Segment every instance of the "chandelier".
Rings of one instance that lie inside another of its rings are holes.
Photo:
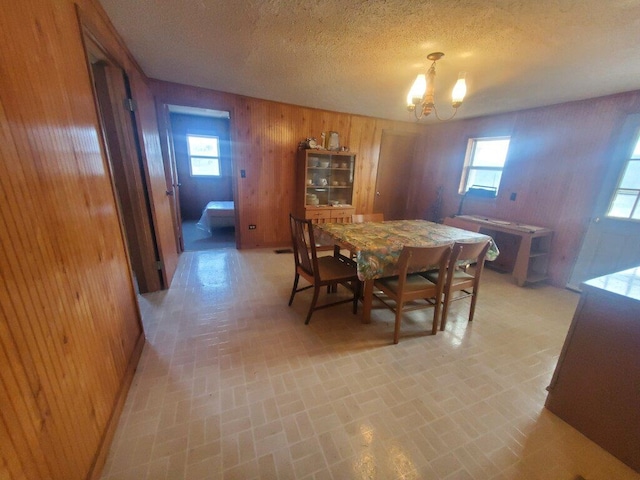
[[[453,89],[452,98],[453,113],[447,118],[441,118],[438,113],[434,101],[435,75],[436,75],[435,69],[436,61],[440,60],[445,54],[441,52],[435,52],[428,55],[427,59],[433,61],[426,74],[419,74],[413,84],[407,98],[407,109],[414,114],[417,120],[429,115],[433,111],[437,119],[443,121],[452,119],[456,114],[463,101],[466,92],[465,73],[461,72]]]

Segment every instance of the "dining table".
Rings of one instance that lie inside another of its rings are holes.
[[[424,220],[394,220],[390,221],[355,223],[327,223],[314,225],[314,235],[319,243],[327,244],[331,243],[354,254],[359,279],[364,282],[362,322],[370,324],[375,279],[397,275],[399,257],[404,246],[431,247],[452,244],[458,242],[474,243],[486,239],[490,240],[491,244],[485,260],[493,261],[499,255],[499,251],[492,238],[487,235]]]

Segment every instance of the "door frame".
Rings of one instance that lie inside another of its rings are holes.
[[[131,89],[126,83],[127,75],[124,69],[103,46],[90,29],[80,19],[87,66],[92,83],[93,94],[96,110],[99,114],[99,122],[101,133],[101,141],[104,151],[115,201],[131,275],[136,293],[143,293],[160,290],[163,286],[162,277],[157,267],[159,260],[157,244],[153,229],[153,220],[147,206],[149,201],[148,192],[144,184],[145,180],[142,175],[126,175],[122,177],[116,174],[111,148],[118,148],[108,135],[106,121],[118,122],[117,118],[107,112],[101,103],[93,65],[101,62],[122,72],[125,89]],[[137,233],[125,222],[125,214],[120,196],[130,189],[132,185],[136,185],[144,195],[144,206],[133,201],[127,205],[132,214],[144,223],[141,230]],[[139,135],[133,118],[126,128],[130,127],[136,151],[127,153],[141,163],[141,158],[139,152],[141,148]],[[123,163],[124,170],[136,169],[140,165],[127,165]],[[146,242],[140,239],[138,233],[148,237]],[[134,268],[134,258],[139,259],[135,263],[139,266]],[[103,93],[108,94],[108,87]],[[103,115],[110,115],[107,120]]]
[[[105,46],[110,43],[102,41],[101,30],[91,19],[85,16],[79,6],[76,7],[79,30],[83,45],[89,78],[93,79],[89,46],[95,47],[102,58],[123,71],[129,81],[130,104],[133,108],[132,127],[138,148],[131,157],[138,156],[141,175],[136,185],[146,196],[146,211],[149,218],[148,229],[155,246],[155,257],[150,262],[158,277],[157,285],[148,291],[164,289],[169,287],[178,263],[178,255],[171,243],[175,242],[173,235],[167,228],[171,228],[170,205],[166,203],[164,186],[158,185],[158,177],[164,183],[161,148],[154,134],[159,134],[155,113],[154,102],[150,89],[145,89],[147,80],[143,73],[138,69],[133,61],[133,68],[129,64],[130,71],[118,60],[116,55]],[[114,196],[117,205],[117,195],[113,178],[113,171],[109,165],[110,160],[103,123],[99,117],[102,145],[114,190]],[[117,209],[124,240],[126,236],[123,227],[123,211]],[[94,86],[94,99],[96,111],[100,112],[99,105]],[[136,104],[137,100],[150,108],[138,108]]]
[[[167,190],[167,195],[171,196],[172,217],[173,221],[174,233],[176,240],[177,252],[180,253],[184,252],[184,240],[182,228],[182,220],[180,212],[180,184],[177,172],[173,136],[170,119],[169,105],[161,102],[156,98],[155,103],[159,129]]]
[[[180,237],[180,252],[184,252],[184,239],[180,209],[180,190],[181,184],[178,176],[174,145],[174,138],[171,126],[169,106],[174,106],[202,110],[214,110],[229,113],[229,136],[228,140],[230,145],[229,152],[231,167],[231,187],[235,210],[235,227],[234,236],[236,249],[240,249],[241,243],[241,232],[239,220],[241,203],[237,194],[238,188],[236,170],[236,148],[233,141],[234,124],[233,122],[234,114],[233,110],[227,107],[220,107],[209,105],[195,105],[179,101],[168,101],[164,99],[159,99],[156,95],[156,112],[163,117],[159,122],[160,136],[168,138],[168,145],[166,149],[162,148],[163,159],[165,164],[165,173],[167,184],[167,195],[172,188],[175,199],[175,208],[173,218],[176,235]]]

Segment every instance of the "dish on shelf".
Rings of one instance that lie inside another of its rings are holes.
[[[330,164],[330,162],[328,161],[320,161],[318,165],[321,168],[328,168]]]

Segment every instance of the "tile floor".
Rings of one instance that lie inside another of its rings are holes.
[[[291,254],[276,254],[271,250],[221,250],[184,253],[170,290],[144,295],[140,300],[147,342],[103,472],[102,480],[175,479],[534,479],[573,480],[579,474],[589,480],[640,479],[640,476],[543,408],[546,390],[579,296],[572,292],[547,286],[520,288],[512,284],[509,276],[486,270],[481,298],[473,325],[464,320],[466,301],[454,303],[446,331],[429,337],[431,310],[412,312],[404,324],[399,345],[391,345],[393,312],[375,308],[371,325],[363,325],[347,304],[314,313],[309,327],[302,324],[311,292],[299,293],[290,309],[287,305],[293,274]]]

